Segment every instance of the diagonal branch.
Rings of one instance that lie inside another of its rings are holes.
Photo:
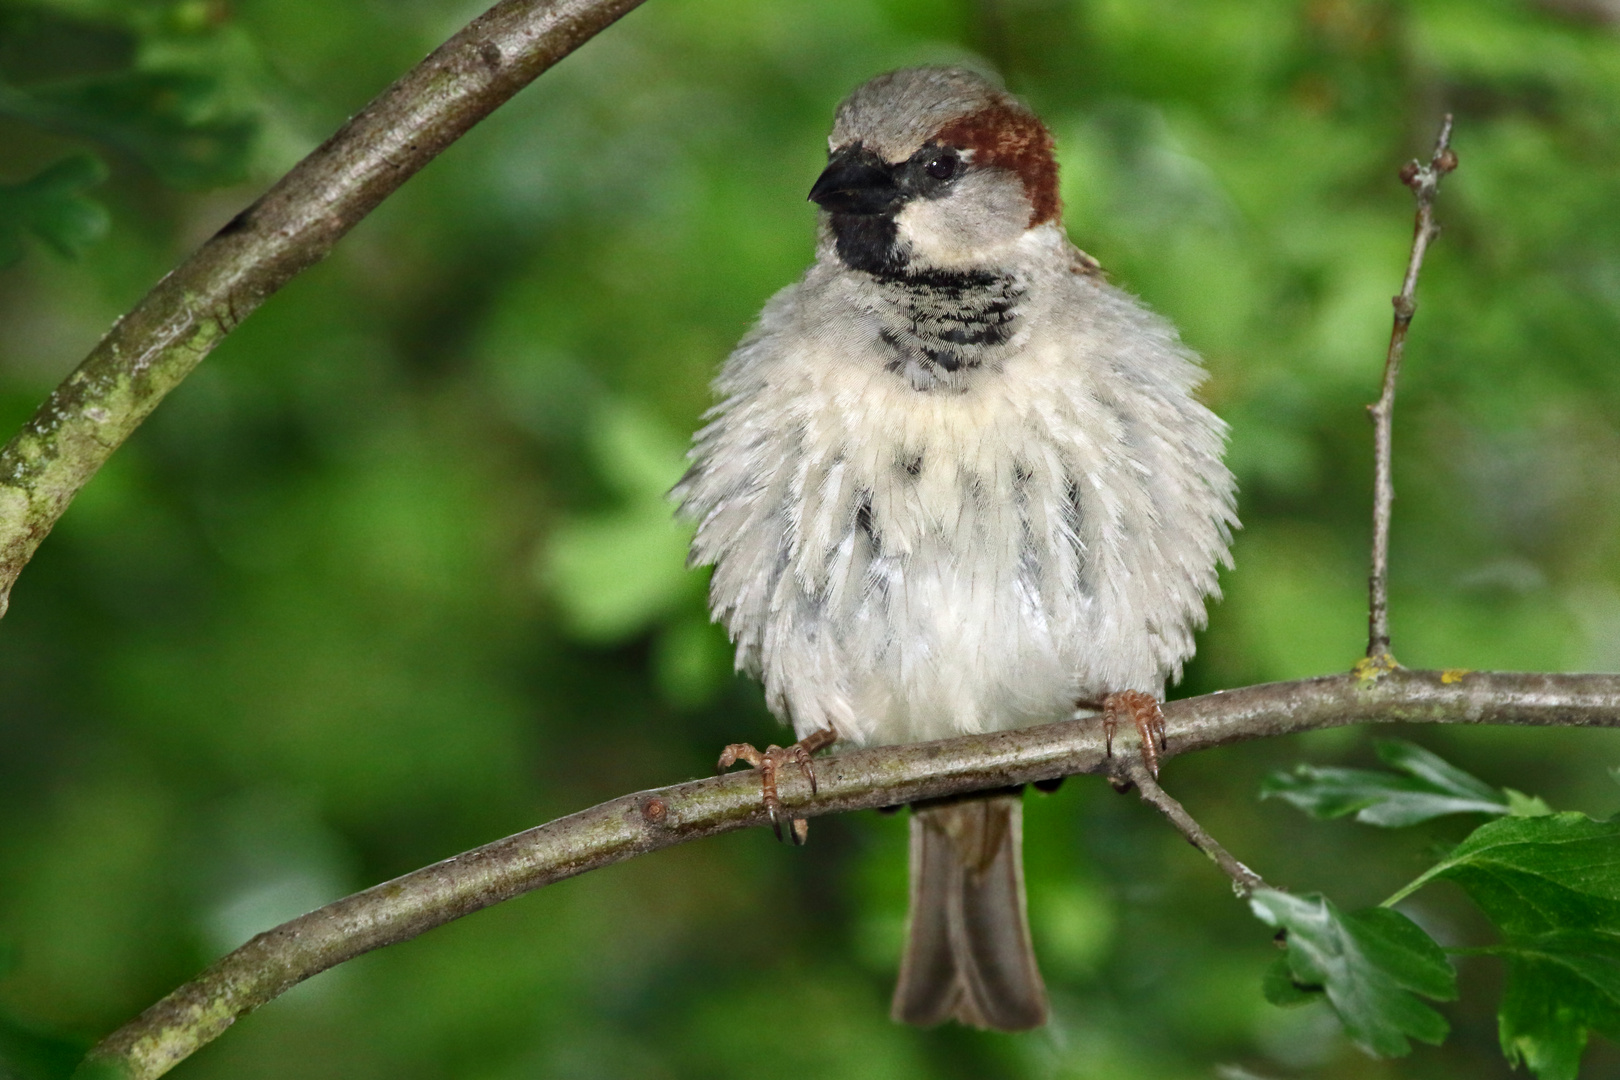
[[[1369,587],[1369,638],[1366,656],[1373,671],[1393,668],[1388,620],[1388,539],[1394,495],[1392,479],[1392,420],[1396,385],[1408,329],[1416,310],[1415,289],[1427,248],[1440,231],[1432,212],[1440,180],[1457,167],[1457,157],[1449,146],[1453,116],[1446,114],[1430,162],[1424,166],[1414,159],[1402,168],[1399,178],[1412,190],[1417,203],[1413,243],[1401,291],[1393,299],[1394,315],[1380,399],[1368,408],[1375,427],[1375,477],[1372,554]]]
[[[632,794],[487,845],[366,890],[260,934],[98,1044],[91,1057],[139,1080],[160,1076],[244,1015],[309,977],[363,953],[411,938],[444,923],[551,883],[658,849],[768,821],[757,776],[744,772]],[[1237,742],[1364,722],[1391,722],[1620,727],[1620,676],[1396,671],[1375,679],[1348,675],[1255,686],[1165,704],[1169,757]],[[796,769],[779,777],[781,798],[798,818],[877,807],[1111,769],[1098,722],[1085,719],[1033,728],[832,755],[818,761],[819,796],[813,797]],[[1121,738],[1120,753],[1136,759],[1135,743]]]
[[[0,454],[0,617],[17,576],[81,488],[167,394],[240,322],[297,274],[325,257],[341,237],[433,158],[527,84],[643,1],[637,0],[501,0],[403,76],[153,288],[133,310],[118,320],[79,367],[62,382]]]
[[[1244,899],[1258,889],[1268,888],[1266,884],[1258,874],[1231,855],[1185,808],[1182,804],[1162,788],[1143,760],[1134,755],[1127,754],[1115,759],[1121,785],[1128,783],[1136,787],[1142,799],[1159,810],[1190,844],[1204,854],[1232,879],[1234,892]]]

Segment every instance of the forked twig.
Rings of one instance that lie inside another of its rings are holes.
[[[1415,290],[1427,247],[1440,231],[1433,214],[1433,204],[1441,179],[1456,168],[1459,159],[1449,146],[1453,116],[1446,114],[1428,165],[1412,159],[1400,170],[1400,179],[1413,191],[1417,204],[1413,243],[1401,292],[1393,298],[1394,316],[1380,399],[1367,408],[1375,426],[1375,480],[1371,571],[1369,583],[1369,636],[1366,659],[1381,671],[1393,667],[1388,619],[1388,538],[1394,494],[1392,480],[1392,418],[1396,385],[1408,330],[1416,309]]]

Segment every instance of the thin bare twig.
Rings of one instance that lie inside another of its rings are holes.
[[[4,614],[15,579],[77,493],[165,396],[239,323],[297,274],[326,256],[340,238],[416,172],[528,83],[639,4],[643,0],[501,0],[398,80],[152,289],[133,310],[118,320],[79,367],[64,380],[0,454],[0,615]]]
[[[1204,854],[1232,879],[1234,890],[1239,897],[1246,898],[1256,890],[1268,887],[1260,876],[1237,859],[1191,816],[1181,803],[1162,788],[1143,760],[1136,755],[1127,752],[1116,758],[1115,775],[1134,784],[1143,800],[1161,811],[1174,827],[1196,848]]]
[[[257,936],[98,1044],[91,1056],[141,1080],[160,1076],[240,1018],[305,979],[365,952],[408,939],[462,916],[554,882],[661,848],[769,821],[757,774],[742,772],[628,795],[463,854],[343,899]],[[1168,740],[1163,758],[1247,740],[1364,722],[1393,722],[1620,727],[1620,676],[1395,671],[1375,680],[1346,675],[1256,686],[1167,703],[1164,707]],[[1099,721],[1092,718],[1039,727],[838,754],[818,760],[818,795],[796,769],[779,775],[779,797],[796,818],[878,807],[1084,773],[1106,773],[1111,767]]]
[[[1373,517],[1372,563],[1369,584],[1369,636],[1366,660],[1382,671],[1394,666],[1388,623],[1388,539],[1394,494],[1392,479],[1392,418],[1397,380],[1408,329],[1416,310],[1415,289],[1426,250],[1440,230],[1433,216],[1433,204],[1441,179],[1457,167],[1457,157],[1449,146],[1453,116],[1446,114],[1428,165],[1412,160],[1401,169],[1400,178],[1413,192],[1417,203],[1413,243],[1401,292],[1393,298],[1394,316],[1380,399],[1368,408],[1375,427],[1375,483]]]

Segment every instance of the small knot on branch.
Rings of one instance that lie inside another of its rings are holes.
[[[648,798],[641,802],[639,809],[643,820],[648,824],[658,826],[666,823],[668,816],[668,806],[664,800],[655,796]]]

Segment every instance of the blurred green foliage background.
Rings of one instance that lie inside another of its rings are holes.
[[[1207,400],[1229,420],[1245,530],[1183,693],[1346,669],[1362,649],[1371,453],[1367,421],[1410,234],[1411,198],[1393,175],[1453,109],[1462,168],[1446,185],[1398,407],[1392,631],[1408,665],[1615,670],[1620,662],[1620,16],[1612,0],[650,0],[456,145],[222,345],[87,488],[22,578],[0,631],[0,1054],[19,1078],[39,1077],[255,932],[345,893],[619,793],[706,773],[723,742],[779,738],[755,685],[735,678],[664,499],[719,362],[765,300],[809,263],[815,218],[806,200],[836,101],[880,69],[980,57],[1044,114],[1059,139],[1070,232],[1121,283],[1173,318],[1210,365]],[[199,1078],[978,1077],[1471,1078],[1508,1075],[1495,1044],[1496,961],[1465,959],[1449,1045],[1378,1063],[1348,1046],[1328,1013],[1267,1006],[1258,979],[1276,952],[1226,882],[1146,808],[1086,779],[1028,803],[1029,904],[1056,1014],[1046,1031],[1018,1037],[894,1027],[886,1018],[905,905],[904,817],[818,819],[808,849],[789,850],[757,831],[686,846],[556,886],[322,975],[241,1023],[175,1073]],[[157,277],[480,6],[412,0],[0,0],[0,369],[0,419],[9,433]],[[1315,822],[1255,794],[1266,771],[1294,761],[1370,763],[1367,731],[1343,730],[1175,760],[1165,783],[1270,881],[1357,908],[1380,900],[1475,823],[1455,818],[1395,834]],[[1487,779],[1604,817],[1620,805],[1614,732],[1422,730],[1417,739]],[[1448,944],[1479,942],[1484,923],[1443,885],[1403,908]],[[1584,1076],[1620,1077],[1620,1049],[1596,1040]]]

